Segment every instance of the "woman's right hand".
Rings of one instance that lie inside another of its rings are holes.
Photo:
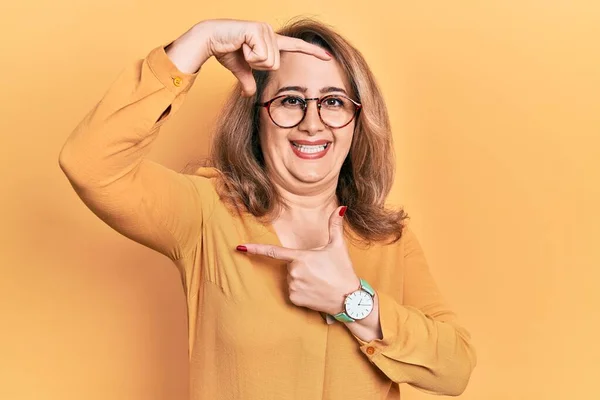
[[[279,68],[280,62],[280,51],[299,52],[315,56],[323,60],[330,60],[331,56],[322,48],[299,39],[289,37],[276,34],[268,23],[222,19],[224,20],[209,20],[198,23],[168,46],[166,53],[178,69],[185,73],[195,73],[212,56],[233,73],[240,82],[243,89],[242,96],[252,96],[256,91],[256,85],[251,69],[262,70],[275,70]]]

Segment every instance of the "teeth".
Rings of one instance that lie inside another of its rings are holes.
[[[294,146],[298,148],[300,152],[305,153],[311,154],[312,153],[316,153],[325,150],[328,144],[320,145],[311,145],[313,146],[305,145],[299,145],[295,143],[293,143]]]

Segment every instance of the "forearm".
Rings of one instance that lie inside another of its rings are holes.
[[[172,114],[183,101],[183,95],[194,79],[194,75],[175,74],[175,67],[166,65],[164,53],[160,55],[161,49],[154,49],[146,59],[138,61],[123,71],[101,100],[76,128],[64,144],[59,157],[60,165],[73,184],[86,187],[95,186],[106,187],[118,180],[127,180],[127,176],[133,176],[136,169],[149,150],[158,133],[158,121],[167,109]],[[179,86],[175,86],[171,74],[180,78]]]
[[[60,163],[72,182],[90,184],[89,178],[102,178],[102,186],[109,184],[106,180],[122,180],[125,175],[133,175],[141,160],[147,153],[158,132],[157,127],[181,105],[200,68],[212,54],[210,50],[210,33],[214,26],[214,21],[204,21],[195,25],[165,48],[156,48],[143,60],[139,60],[124,71],[98,104],[86,117],[68,139],[60,153]]]
[[[383,294],[377,303],[377,318],[347,324],[349,329],[359,342],[361,350],[373,364],[396,383],[407,383],[431,393],[450,395],[457,395],[464,391],[476,362],[475,352],[470,342],[470,336],[465,330],[451,321],[450,314],[430,316],[413,307],[406,307],[399,304],[392,298]]]
[[[162,48],[158,47],[145,58],[134,63],[123,71],[101,100],[76,128],[66,141],[59,156],[60,166],[79,196],[92,211],[117,231],[172,258],[177,258],[188,249],[189,238],[197,234],[198,224],[187,222],[188,216],[197,214],[199,206],[196,197],[196,188],[190,179],[145,158],[157,136],[160,125],[167,119],[163,116],[173,114],[183,102],[186,93],[195,79],[195,75],[183,74],[171,63]]]
[[[176,67],[182,72],[192,74],[197,73],[201,67],[211,56],[209,40],[209,26],[213,21],[204,21],[195,25],[184,34],[165,48],[166,54]]]

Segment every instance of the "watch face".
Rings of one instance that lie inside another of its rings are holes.
[[[352,318],[356,320],[360,320],[366,318],[371,312],[373,308],[373,299],[371,295],[365,291],[359,290],[352,293],[346,297],[345,304],[346,314]]]

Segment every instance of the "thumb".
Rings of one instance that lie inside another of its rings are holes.
[[[244,56],[251,51],[250,47],[245,43],[243,43],[242,48],[242,53],[245,55],[240,57],[240,63],[241,67],[239,72],[232,71],[236,77],[242,85],[243,89],[243,95],[248,97],[254,95],[256,91],[256,82],[252,73],[252,69],[246,60]]]
[[[344,234],[343,225],[343,217],[347,209],[346,205],[335,209],[331,215],[329,221],[329,244],[339,244],[343,242],[343,232]]]

